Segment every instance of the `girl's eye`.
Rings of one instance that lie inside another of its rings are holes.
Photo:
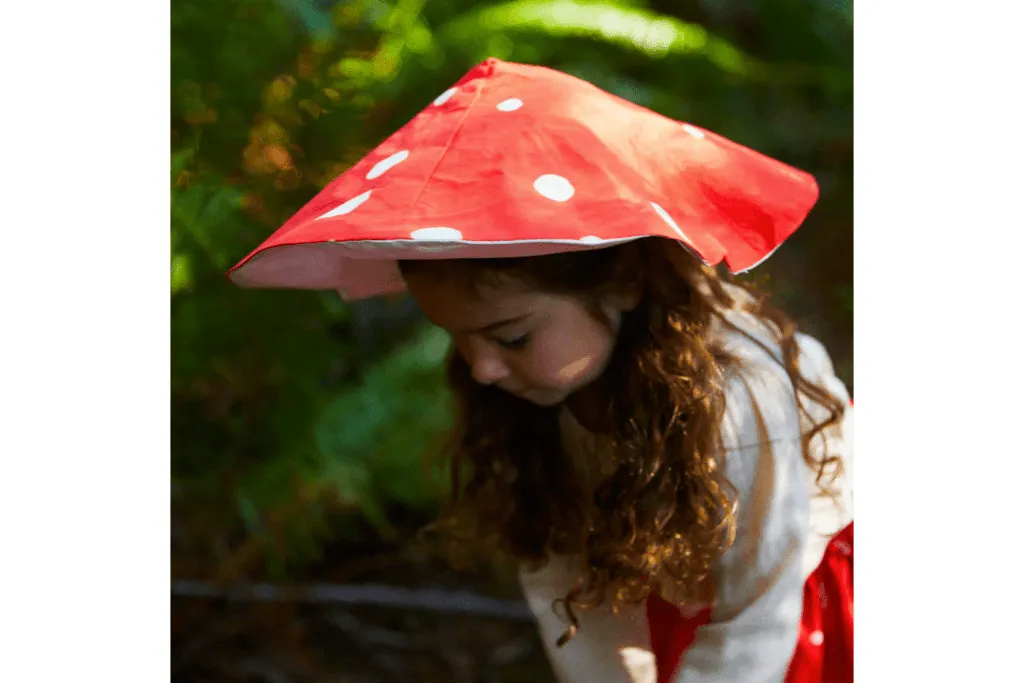
[[[529,340],[529,334],[526,334],[510,340],[496,340],[499,346],[511,350],[520,350],[526,346]]]

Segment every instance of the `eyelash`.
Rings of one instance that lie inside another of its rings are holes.
[[[530,337],[529,333],[511,340],[495,340],[502,347],[509,350],[521,350],[526,346]]]

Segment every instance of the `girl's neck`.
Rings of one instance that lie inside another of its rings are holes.
[[[596,380],[568,397],[564,403],[565,408],[569,410],[573,417],[584,429],[595,434],[602,434],[610,431],[610,409],[611,405],[606,382],[603,375]]]

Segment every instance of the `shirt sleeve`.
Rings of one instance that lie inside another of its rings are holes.
[[[674,683],[783,683],[795,649],[801,621],[804,579],[802,561],[808,538],[809,501],[800,436],[800,420],[792,386],[782,367],[766,358],[748,365],[728,381],[726,389],[727,410],[722,429],[726,456],[725,473],[736,489],[738,503],[736,541],[714,566],[717,597],[709,623],[699,629],[677,672]]]
[[[544,647],[559,683],[657,683],[655,660],[650,645],[650,636],[645,609],[641,607],[625,607],[615,614],[606,603],[592,610],[574,610],[580,626],[579,633],[560,649],[554,644],[567,627],[567,622],[552,610],[553,601],[565,597],[579,575],[574,558],[554,556],[544,568],[537,572],[520,571],[520,580],[526,600],[536,620]]]

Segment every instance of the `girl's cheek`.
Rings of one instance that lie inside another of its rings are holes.
[[[557,371],[556,375],[559,381],[565,383],[570,383],[584,376],[593,368],[595,361],[594,355],[588,354],[574,360],[564,365]]]

